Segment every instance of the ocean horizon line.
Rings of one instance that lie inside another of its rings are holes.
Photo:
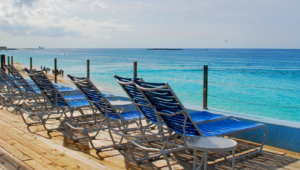
[[[140,47],[134,48],[125,48],[127,47],[121,48],[116,47],[100,48],[94,48],[86,47],[82,48],[72,47],[62,47],[64,48],[56,47],[51,47],[43,49],[39,49],[38,47],[14,47],[12,48],[16,48],[20,50],[28,50],[37,49],[41,50],[52,49],[146,49],[144,50],[149,49],[188,49],[186,50],[193,49],[204,49],[202,50],[210,49],[212,50],[215,49],[227,50],[225,49],[234,50],[300,50],[300,48],[203,48],[191,48],[173,47],[167,47],[169,48],[161,47],[145,47],[138,48]]]

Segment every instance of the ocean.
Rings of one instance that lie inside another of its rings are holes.
[[[261,116],[290,121],[300,122],[300,50],[294,49],[187,49],[172,51],[137,49],[40,49],[42,50],[22,50],[0,51],[7,56],[14,56],[14,61],[25,65],[29,65],[29,58],[33,57],[33,67],[40,69],[41,65],[53,69],[54,65],[54,58],[58,59],[58,69],[64,69],[65,75],[69,74],[77,76],[86,76],[86,60],[89,59],[91,63],[90,65],[91,79],[95,84],[115,92],[124,93],[113,77],[114,74],[119,76],[128,77],[133,77],[133,62],[138,61],[138,76],[149,82],[168,82],[179,98],[182,103],[202,106],[203,100],[203,65],[208,65],[208,108],[212,108],[216,109]]]

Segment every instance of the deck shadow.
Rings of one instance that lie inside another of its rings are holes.
[[[273,152],[263,151],[262,153],[250,156],[240,159],[236,160],[236,169],[255,169],[259,170],[272,169],[278,169],[286,167],[291,165],[299,161],[300,159],[292,158],[285,154],[280,154]],[[157,160],[145,161],[139,165],[132,159],[131,155],[127,149],[123,149],[125,150],[119,151],[122,156],[123,154],[126,164],[126,168],[130,169],[134,168],[147,169],[168,169],[167,164],[164,158],[161,158]],[[186,150],[170,154],[169,160],[173,169],[193,169],[193,163],[194,159],[192,150]],[[208,152],[208,169],[231,169],[231,163],[227,162],[224,158],[222,153],[218,153]],[[237,154],[241,154],[250,150],[259,149],[257,146],[242,142],[238,142],[238,146],[236,150]],[[197,166],[199,165],[202,157],[203,153],[197,150]],[[226,155],[231,155],[231,152],[226,152]],[[142,154],[141,152],[136,154]]]

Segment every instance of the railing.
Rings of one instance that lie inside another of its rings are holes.
[[[151,75],[151,78],[161,80],[168,81],[183,82],[199,83],[199,90],[195,92],[191,93],[185,93],[183,92],[175,93],[180,97],[194,96],[196,98],[201,97],[203,100],[203,108],[206,109],[209,105],[210,98],[217,99],[229,102],[240,103],[256,106],[272,107],[281,108],[288,108],[299,109],[300,106],[294,103],[295,104],[288,105],[288,103],[284,104],[271,104],[265,103],[246,100],[237,99],[232,95],[224,96],[215,94],[209,91],[209,86],[230,86],[240,88],[248,88],[254,89],[283,91],[294,92],[300,92],[300,89],[279,87],[269,87],[261,85],[251,85],[244,83],[231,83],[229,79],[228,82],[223,82],[214,80],[212,81],[209,80],[208,74],[212,72],[216,72],[216,74],[220,74],[228,72],[243,74],[259,74],[280,75],[287,76],[285,75],[299,76],[300,74],[297,72],[291,72],[280,70],[267,71],[263,70],[245,69],[230,69],[226,68],[222,69],[218,68],[210,68],[206,66],[202,67],[196,67],[198,68],[193,67],[192,71],[196,71],[199,76],[197,79],[184,79],[179,76],[168,77],[160,76],[156,74]],[[87,60],[87,62],[80,62],[81,64],[86,66],[87,73],[87,77],[90,77],[90,72],[97,71],[101,72],[101,74],[105,74],[116,75],[120,74],[124,75],[128,77],[138,77],[138,74],[142,75],[142,73],[148,71],[144,68],[157,68],[163,72],[163,68],[166,66],[158,65],[150,65],[142,63],[139,63],[139,70],[138,67],[138,63],[136,62],[133,63],[133,70],[130,75],[130,71],[128,71],[125,75],[123,71],[90,70],[90,63],[95,65],[100,63]],[[180,71],[190,71],[190,69],[176,67],[173,69],[177,69]],[[126,63],[125,65],[127,70],[129,70],[130,70],[130,64]],[[2,66],[5,62],[5,56],[3,61],[1,57]],[[32,58],[30,63],[32,69]],[[203,73],[203,78],[199,77]],[[13,62],[13,58],[11,58],[11,62]],[[160,74],[160,71],[156,72]],[[203,89],[201,93],[201,88]],[[147,79],[147,77],[143,77]]]

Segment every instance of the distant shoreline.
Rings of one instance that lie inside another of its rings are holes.
[[[41,50],[38,48],[0,48],[0,51],[4,51],[13,50]],[[41,49],[43,49],[42,47]]]
[[[163,48],[153,48],[151,49],[145,49],[148,50],[184,50],[182,49],[177,49]]]

